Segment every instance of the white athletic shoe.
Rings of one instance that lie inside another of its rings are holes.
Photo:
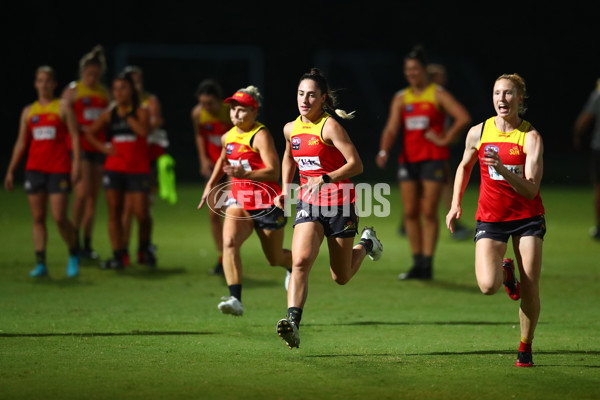
[[[243,313],[243,307],[241,302],[236,298],[232,296],[227,297],[222,297],[221,299],[222,301],[218,305],[218,309],[224,314],[230,314],[236,316],[241,316]]]
[[[284,284],[286,291],[288,290],[290,278],[291,278],[291,273],[290,271],[286,271],[286,276]]]
[[[374,261],[376,261],[380,259],[383,251],[383,247],[381,243],[377,237],[376,238],[376,233],[373,229],[373,227],[365,227],[361,234],[361,240],[367,239],[372,241],[372,247],[371,251],[366,254]]]
[[[282,319],[277,322],[277,332],[280,337],[284,340],[290,349],[295,348],[293,347],[299,348],[300,341],[299,330],[295,322],[291,321],[287,319]]]

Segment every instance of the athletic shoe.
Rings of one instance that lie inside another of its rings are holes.
[[[100,263],[100,267],[103,269],[107,269],[118,270],[124,269],[124,264],[122,258],[121,260],[112,258]]]
[[[530,352],[525,352],[519,351],[518,353],[518,357],[515,366],[518,367],[533,367],[534,363],[532,359],[532,353]]]
[[[413,266],[408,272],[402,273],[398,275],[398,279],[401,280],[419,279],[422,280],[431,280],[433,273],[431,267]]]
[[[36,264],[35,268],[29,273],[30,277],[43,277],[48,275],[48,271],[46,266],[44,264],[38,263],[40,264]]]
[[[295,347],[299,348],[300,341],[299,330],[295,322],[287,319],[282,319],[277,322],[277,332],[280,337],[286,342],[287,346],[291,349]]]
[[[142,250],[138,251],[138,263],[152,267],[156,267],[157,263],[156,254],[156,246],[152,245],[145,250]]]
[[[376,261],[380,259],[383,251],[383,247],[381,243],[377,237],[376,238],[376,233],[373,229],[373,227],[364,227],[361,236],[361,241],[368,240],[372,241],[372,246],[371,250],[367,252],[367,254],[371,260]]]
[[[93,249],[89,248],[90,249],[82,249],[81,252],[81,258],[84,259],[88,260],[95,261],[99,260],[99,256]]]
[[[68,261],[67,270],[66,275],[67,273],[67,277],[75,277],[79,275],[79,257],[72,255],[70,255]]]
[[[406,231],[404,223],[402,223],[398,228],[397,232],[399,236],[403,236],[402,237],[406,236]]]
[[[209,270],[209,274],[212,275],[219,275],[224,276],[224,272],[222,263],[220,262],[218,262],[213,268]]]
[[[123,254],[123,263],[124,267],[129,267],[131,264],[129,254],[128,252],[127,252]]]
[[[286,276],[284,284],[286,291],[288,290],[290,278],[291,278],[291,273],[290,271],[286,271]]]
[[[243,307],[241,302],[236,298],[232,296],[227,297],[222,297],[221,299],[222,301],[218,305],[218,309],[224,314],[230,314],[236,316],[241,316],[243,313]]]
[[[591,238],[595,240],[600,240],[600,226],[595,226],[591,228],[590,227],[589,233]]]
[[[511,275],[511,279],[503,282],[505,287],[506,291],[511,299],[516,301],[520,299],[520,284],[516,277],[515,271],[514,264],[512,259],[507,258],[503,260],[502,267]]]

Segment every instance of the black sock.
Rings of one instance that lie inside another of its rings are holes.
[[[413,254],[413,266],[416,268],[421,268],[423,264],[423,258],[424,258],[422,254]]]
[[[291,321],[295,322],[298,327],[299,327],[302,316],[303,309],[295,307],[289,307],[287,313],[287,317],[288,321]]]
[[[432,261],[433,257],[431,256],[423,256],[422,259],[422,268],[425,269],[431,269],[432,267]]]
[[[242,285],[240,284],[233,284],[235,285],[230,285],[228,286],[230,294],[230,296],[232,296],[239,300],[241,302],[242,289]]]
[[[87,250],[91,250],[91,237],[87,236],[85,236],[84,239],[84,249]]]
[[[365,249],[368,254],[372,249],[373,247],[373,243],[372,240],[368,239],[361,239],[358,244],[362,245]]]
[[[80,248],[81,247],[80,244],[80,233],[79,229],[75,229],[76,241],[76,246]]]
[[[148,241],[143,241],[145,242],[140,242],[138,249],[138,251],[148,251],[148,250],[150,246],[150,242]]]
[[[79,256],[80,251],[79,246],[72,247],[74,248],[69,249],[69,255],[72,256]]]
[[[125,250],[123,249],[113,250],[113,255],[115,260],[118,261],[122,262],[123,261],[123,257],[125,253]]]
[[[37,251],[35,252],[36,264],[46,264],[46,253],[43,249],[42,251]]]

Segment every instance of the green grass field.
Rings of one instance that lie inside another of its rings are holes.
[[[245,316],[237,318],[220,314],[216,307],[220,297],[228,294],[224,279],[206,274],[216,260],[205,210],[195,211],[202,189],[200,185],[179,185],[179,202],[173,206],[159,200],[155,208],[155,242],[158,246],[159,267],[153,271],[135,265],[123,272],[101,270],[95,266],[83,266],[79,279],[65,279],[67,253],[53,223],[49,220],[48,266],[52,277],[34,281],[28,275],[34,260],[31,239],[31,218],[23,191],[0,194],[0,399],[503,399],[600,399],[600,243],[590,240],[587,229],[593,224],[591,188],[542,188],[548,223],[541,284],[542,312],[534,345],[535,368],[514,368],[519,337],[518,306],[503,292],[489,298],[479,293],[473,273],[474,246],[472,240],[454,241],[445,229],[441,232],[435,264],[435,279],[431,282],[399,282],[396,276],[411,266],[407,239],[396,234],[401,209],[394,207],[389,218],[363,217],[359,225],[374,225],[384,245],[384,255],[377,264],[367,259],[359,272],[347,286],[338,286],[331,280],[325,246],[311,274],[310,291],[303,319],[300,348],[290,351],[275,333],[275,322],[286,314],[285,270],[267,266],[255,235],[243,246]],[[101,197],[95,234],[95,249],[104,257],[110,256],[106,222],[106,204]],[[472,226],[477,194],[473,187],[465,193],[463,221]],[[399,193],[392,187],[391,204],[399,203]],[[286,245],[291,244],[291,220],[286,229]]]

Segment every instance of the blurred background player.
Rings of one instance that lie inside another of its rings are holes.
[[[81,253],[82,258],[90,260],[98,260],[100,256],[92,249],[92,239],[95,217],[97,199],[102,181],[103,165],[105,156],[87,141],[83,133],[83,128],[88,126],[96,120],[109,104],[110,98],[109,92],[101,82],[103,76],[106,70],[106,62],[103,46],[97,45],[88,53],[81,58],[79,64],[79,80],[71,82],[63,91],[62,97],[73,108],[79,125],[81,153],[81,178],[74,188],[74,196],[72,208],[73,222],[77,231],[77,237],[79,242],[80,231],[83,230],[83,245]],[[99,140],[104,140],[104,132],[100,132]]]
[[[282,192],[278,182],[280,174],[280,161],[271,133],[264,125],[256,120],[262,97],[257,88],[252,85],[239,90],[224,101],[230,104],[230,118],[234,125],[222,138],[222,153],[205,188],[199,207],[200,209],[207,200],[211,191],[226,173],[231,179],[231,195],[227,202],[223,230],[223,268],[230,295],[223,298],[218,307],[222,313],[239,316],[243,314],[242,298],[242,262],[240,254],[241,246],[251,234],[255,230],[261,242],[262,248],[269,265],[283,267],[288,270],[288,278],[291,270],[291,252],[287,249],[283,249],[284,230],[287,220],[282,209],[275,207],[272,201]]]
[[[141,106],[146,107],[149,115],[150,131],[147,138],[151,169],[151,185],[149,195],[149,201],[150,209],[152,209],[158,189],[158,182],[157,161],[160,156],[166,153],[166,149],[169,144],[167,133],[162,127],[164,123],[160,101],[156,95],[146,91],[144,87],[143,70],[137,66],[127,66],[123,71],[124,74],[128,74],[133,80],[140,98]],[[126,253],[125,260],[125,264],[129,264],[129,253],[128,253],[133,217],[133,207],[131,203],[131,197],[126,196],[124,210],[123,221],[124,237]],[[145,264],[144,249],[139,248],[137,252],[137,262],[141,264]],[[151,244],[150,250],[155,251],[155,245]],[[153,229],[153,221],[151,217],[150,229]]]
[[[588,130],[592,127],[591,138],[591,155],[590,159],[591,163],[591,178],[594,191],[594,207],[595,225],[590,230],[590,236],[596,240],[600,240],[600,78],[597,82],[597,86],[590,95],[583,109],[578,116],[575,122],[574,129],[574,147],[578,150],[582,148],[581,139]]]
[[[209,179],[215,164],[221,155],[222,147],[221,137],[233,127],[230,118],[228,105],[223,102],[223,96],[221,87],[217,82],[211,79],[206,79],[200,83],[195,93],[199,103],[192,109],[191,116],[194,130],[200,165],[200,173],[203,178]],[[217,265],[210,270],[210,274],[223,275],[223,267],[222,263],[223,245],[222,239],[223,227],[222,217],[215,210],[215,199],[210,196],[207,200],[209,205],[208,210],[212,236],[218,252],[219,257]]]
[[[54,70],[48,66],[42,66],[36,69],[34,84],[37,94],[37,100],[23,109],[20,120],[18,135],[4,181],[6,190],[12,191],[14,183],[14,173],[27,147],[28,151],[25,169],[25,189],[33,218],[33,241],[36,259],[36,266],[29,274],[34,278],[48,275],[46,260],[47,230],[46,222],[47,212],[47,204],[50,203],[51,213],[60,234],[69,249],[69,257],[67,267],[67,277],[76,277],[79,273],[79,250],[75,227],[67,216],[69,197],[72,185],[77,183],[80,171],[79,167],[80,157],[79,136],[76,117],[73,111],[66,102],[55,97],[54,93],[57,83]],[[72,156],[70,150],[69,137],[73,146]]]
[[[126,202],[130,203],[138,224],[138,246],[144,253],[145,264],[156,267],[156,259],[151,247],[151,224],[149,200],[150,182],[150,160],[146,136],[150,133],[150,122],[148,109],[142,106],[134,82],[130,75],[121,72],[113,81],[112,90],[115,105],[105,112],[85,131],[87,140],[106,155],[103,179],[107,202],[109,217],[108,229],[114,257],[101,264],[104,269],[120,269],[124,267],[125,246],[123,220],[123,213]],[[106,140],[99,140],[99,134],[106,131]]]
[[[399,157],[398,179],[403,205],[403,217],[413,259],[413,266],[408,272],[399,274],[399,279],[433,279],[433,259],[439,233],[439,218],[438,214],[439,202],[448,178],[449,145],[464,131],[470,122],[470,116],[463,106],[446,90],[435,83],[430,82],[426,69],[427,63],[424,51],[420,46],[416,46],[405,58],[404,73],[409,86],[396,94],[392,100],[388,118],[380,139],[380,150],[376,158],[377,165],[383,169],[388,159],[390,150],[400,130],[403,129],[402,146]],[[453,124],[446,129],[446,115],[452,116]]]
[[[287,123],[284,127],[286,148],[282,163],[282,174],[283,190],[274,203],[283,210],[286,206],[296,168],[298,168],[301,184],[297,202],[292,247],[292,271],[289,284],[287,302],[288,308],[286,318],[279,320],[276,327],[278,335],[285,341],[289,348],[299,347],[300,342],[299,329],[305,304],[307,299],[309,275],[325,237],[327,241],[331,277],[337,283],[344,286],[357,273],[367,255],[373,260],[379,260],[383,249],[372,228],[364,228],[359,242],[354,246],[354,238],[358,231],[358,217],[355,212],[355,191],[350,179],[363,172],[363,164],[355,147],[344,127],[325,110],[331,110],[343,119],[351,119],[352,115],[336,108],[336,99],[320,69],[313,68],[301,77],[296,92],[297,105],[300,114],[296,120]]]
[[[515,367],[533,367],[532,344],[540,313],[539,281],[541,272],[543,239],[546,232],[545,212],[540,195],[540,187],[543,174],[543,143],[540,133],[527,121],[522,118],[526,110],[523,103],[527,95],[525,81],[517,73],[499,76],[494,84],[493,101],[496,115],[470,129],[467,136],[463,158],[456,172],[452,206],[446,217],[446,226],[452,231],[454,221],[462,216],[461,201],[475,163],[479,160],[481,180],[476,218],[475,251],[475,267],[477,282],[482,293],[493,296],[503,283],[509,297],[515,301],[521,299],[519,312],[521,340]],[[507,243],[511,236],[521,281],[517,281],[513,259],[504,258],[507,249]]]

